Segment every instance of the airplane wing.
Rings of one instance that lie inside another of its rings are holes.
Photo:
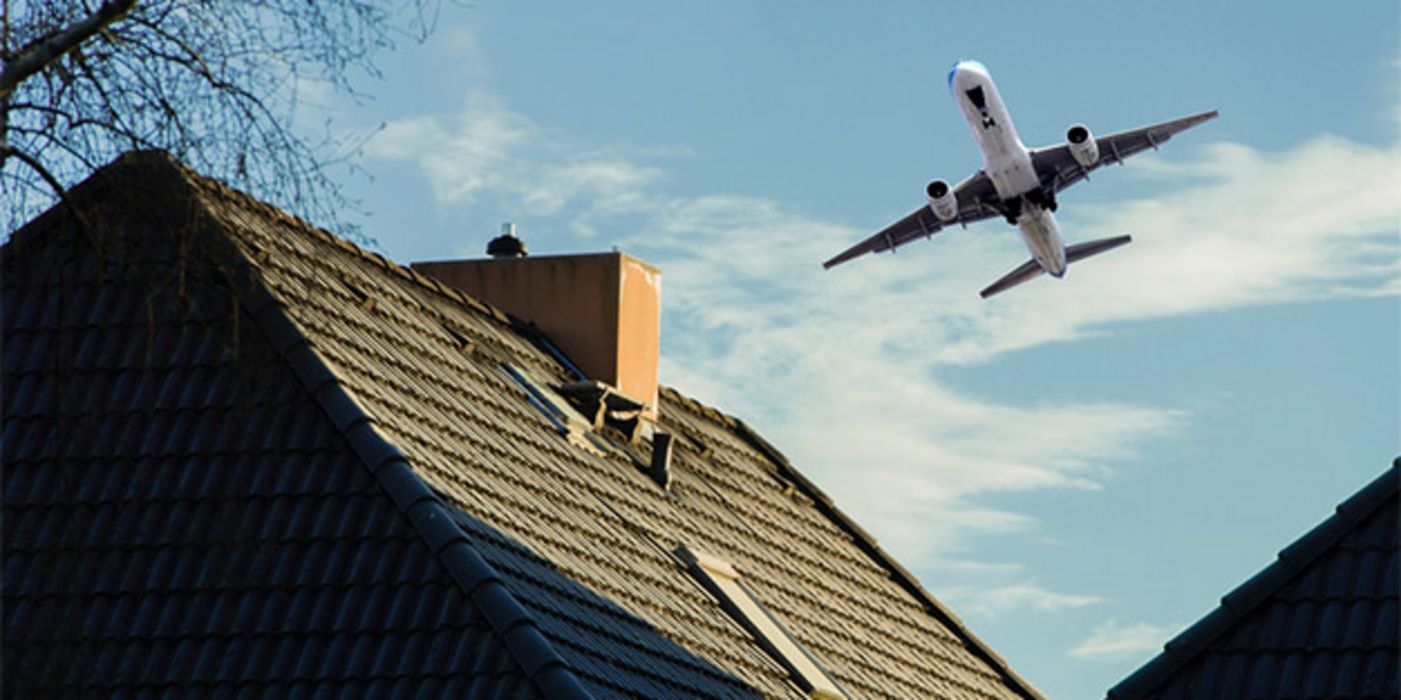
[[[1214,110],[1141,128],[1095,138],[1100,157],[1096,163],[1088,167],[1081,166],[1070,153],[1068,143],[1032,151],[1033,165],[1043,184],[1052,186],[1058,192],[1087,177],[1088,173],[1106,164],[1121,163],[1127,158],[1150,148],[1154,149],[1178,133],[1216,117],[1218,113]]]
[[[929,237],[938,232],[948,223],[966,224],[1001,214],[1001,203],[991,182],[981,170],[960,183],[953,190],[959,206],[957,218],[944,223],[925,205],[823,263],[827,269],[865,254],[891,250],[917,239]]]

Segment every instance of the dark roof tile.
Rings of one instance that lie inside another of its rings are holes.
[[[676,498],[657,489],[621,450],[599,455],[580,450],[551,427],[500,369],[505,360],[549,382],[575,378],[501,312],[150,154],[128,157],[94,179],[115,192],[131,181],[180,193],[201,236],[188,305],[152,309],[145,304],[171,257],[156,224],[174,213],[99,198],[105,221],[140,220],[123,247],[139,265],[99,279],[90,256],[76,256],[94,283],[68,286],[63,331],[83,336],[62,360],[91,378],[86,392],[62,391],[56,404],[6,402],[5,525],[18,521],[32,554],[5,558],[5,677],[43,690],[46,676],[27,672],[75,649],[39,643],[10,628],[51,601],[87,620],[111,594],[41,574],[61,560],[99,560],[122,576],[89,578],[115,590],[129,625],[110,625],[90,653],[121,658],[99,682],[112,694],[169,692],[191,683],[217,697],[294,691],[316,697],[423,689],[471,697],[545,695],[779,697],[800,694],[784,672],[668,554],[682,544],[707,547],[735,561],[765,604],[842,685],[870,696],[1035,697],[1033,691],[771,446],[742,423],[664,388],[661,427],[687,438],[673,460]],[[59,364],[45,359],[59,325],[49,279],[15,264],[64,240],[60,211],[43,217],[6,244],[4,382],[32,393],[54,385]],[[47,508],[68,517],[97,504],[89,519],[105,529],[62,530],[34,514]],[[42,474],[76,459],[89,467],[65,481],[42,480]],[[63,452],[79,426],[96,437],[97,449]],[[200,264],[242,271],[231,289],[227,274],[199,276]],[[137,662],[178,657],[185,673]],[[229,296],[238,298],[238,336],[230,337]],[[407,665],[391,649],[415,649],[418,663]],[[77,201],[104,188],[87,184],[74,191]],[[18,295],[34,300],[8,313]]]
[[[1398,551],[1401,490],[1401,463],[1399,459],[1392,468],[1338,507],[1334,515],[1282,551],[1278,560],[1225,596],[1222,605],[1167,643],[1164,652],[1109,691],[1110,699],[1226,698],[1392,698],[1401,696],[1394,667],[1401,652],[1397,637],[1398,593],[1395,566]],[[1242,676],[1242,664],[1254,669]]]

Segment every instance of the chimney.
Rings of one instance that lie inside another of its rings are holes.
[[[412,269],[525,320],[534,322],[588,378],[608,384],[625,396],[642,404],[647,415],[656,416],[660,320],[660,270],[622,252],[552,256],[525,256],[525,247],[506,224],[502,236],[492,240],[488,250],[492,258],[412,263]],[[506,250],[509,242],[497,244],[505,238],[519,243],[519,253],[497,254],[497,250]]]
[[[487,255],[493,258],[516,258],[528,256],[528,251],[523,241],[515,236],[515,224],[506,221],[501,227],[501,235],[491,240],[486,249]]]

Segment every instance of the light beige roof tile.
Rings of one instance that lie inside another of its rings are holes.
[[[676,679],[699,673],[735,696],[802,697],[786,673],[668,554],[682,544],[706,549],[734,563],[763,603],[852,697],[1014,698],[1036,696],[883,555],[786,464],[752,444],[736,421],[669,388],[661,390],[660,428],[681,436],[673,460],[673,493],[662,492],[620,449],[594,454],[573,445],[538,412],[499,365],[507,361],[549,382],[575,378],[518,331],[501,312],[205,179],[188,176],[209,209],[259,270],[264,282],[343,386],[409,460],[418,475],[461,511],[465,528],[583,678],[608,695],[646,697],[645,687],[664,694],[687,695]],[[675,643],[670,648],[643,648],[627,632],[642,624]],[[558,572],[568,584],[543,579],[543,571]]]

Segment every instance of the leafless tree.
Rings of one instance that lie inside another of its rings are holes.
[[[356,84],[377,75],[372,58],[399,39],[423,39],[430,27],[439,0],[0,0],[0,59],[0,195],[8,232],[63,197],[64,190],[127,149],[162,148],[195,168],[315,220],[343,226],[345,197],[326,169],[348,155],[347,146],[324,121],[318,129],[302,123],[307,94],[357,96]]]

